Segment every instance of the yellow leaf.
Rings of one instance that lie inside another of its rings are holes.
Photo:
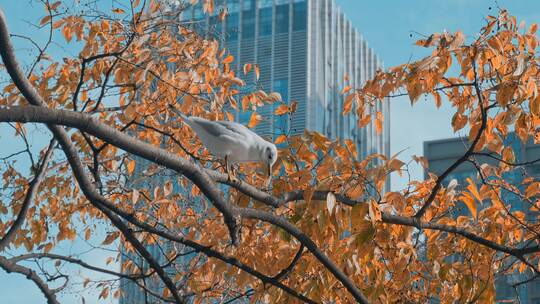
[[[248,127],[251,128],[255,127],[262,119],[260,115],[258,113],[254,112],[253,112],[250,118],[249,122]]]
[[[342,95],[348,93],[352,88],[352,87],[348,85],[344,87],[341,93]]]

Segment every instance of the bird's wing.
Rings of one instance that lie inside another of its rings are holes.
[[[211,135],[216,137],[220,137],[227,136],[239,140],[244,140],[248,138],[248,133],[246,133],[244,129],[250,132],[247,128],[240,124],[231,122],[223,121],[210,121],[202,118],[196,117],[189,117],[192,123],[195,123],[205,131]]]
[[[248,128],[241,124],[235,122],[227,121],[218,121],[216,122],[229,130],[238,136],[243,138],[245,139],[253,137],[256,134]]]

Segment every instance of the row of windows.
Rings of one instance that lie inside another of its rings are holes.
[[[286,33],[289,31],[290,17],[292,17],[292,31],[298,31],[307,30],[307,1],[302,1],[293,3],[292,16],[289,4],[280,4],[275,6],[275,17],[273,13],[272,5],[264,1],[259,3],[259,7],[258,26],[259,36],[268,36],[272,35],[272,21],[274,16],[275,18],[275,34]],[[226,40],[230,41],[234,41],[238,39],[238,34],[241,30],[243,38],[252,38],[255,36],[256,24],[256,12],[253,8],[255,7],[255,0],[243,1],[243,10],[241,14],[237,11],[231,10],[230,6],[235,4],[228,4],[229,14],[225,19]],[[216,37],[222,36],[223,25],[218,19],[217,14],[209,17],[209,34]],[[202,11],[202,7],[199,2],[193,9],[193,20],[203,20],[205,17]]]

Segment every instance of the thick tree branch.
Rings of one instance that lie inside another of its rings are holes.
[[[4,257],[0,255],[0,267],[9,273],[17,273],[27,276],[25,277],[35,283],[40,290],[44,295],[47,300],[47,304],[59,304],[56,298],[55,292],[49,288],[47,284],[36,274],[36,272],[29,268],[22,266],[10,261]]]
[[[99,210],[103,212],[122,233],[126,239],[130,242],[156,272],[157,274],[170,291],[177,303],[183,303],[183,300],[178,293],[175,285],[170,278],[146,249],[131,232],[131,231],[121,219],[101,204],[99,204],[99,195],[85,172],[76,150],[67,133],[62,127],[52,124],[47,124],[48,127],[60,144],[67,157],[75,176],[85,195]],[[46,103],[24,75],[15,58],[13,47],[10,40],[5,16],[2,10],[0,10],[0,54],[8,73],[19,90],[29,103],[43,110]]]
[[[140,141],[122,133],[111,127],[105,125],[91,116],[76,112],[49,109],[38,107],[12,107],[8,108],[0,108],[0,122],[8,120],[13,120],[21,122],[38,122],[50,124],[70,126],[92,135],[113,145],[129,152],[146,158],[173,170],[186,161],[184,159],[174,156],[168,152]],[[246,209],[237,209],[235,210],[231,208],[235,214],[248,218],[258,219],[273,224],[282,228],[293,235],[313,253],[321,263],[329,269],[336,277],[355,297],[360,302],[367,303],[367,301],[359,289],[355,286],[354,282],[343,273],[336,264],[327,257],[310,238],[296,227],[284,219],[268,212]],[[210,180],[209,184],[203,185],[199,188],[204,192],[207,187],[212,187],[213,182],[207,174],[203,175]],[[196,172],[200,169],[192,164],[187,164],[186,168]],[[156,157],[152,159],[150,155]]]

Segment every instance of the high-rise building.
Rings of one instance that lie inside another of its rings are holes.
[[[458,159],[464,154],[468,146],[467,138],[452,138],[442,140],[428,141],[424,143],[424,154],[429,164],[429,172],[440,175]],[[518,298],[520,303],[540,303],[540,278],[525,284],[520,285],[515,289],[512,285],[525,280],[532,275],[516,273],[514,274],[497,276],[495,280],[496,300],[501,303],[507,303]],[[513,148],[517,162],[525,162],[537,159],[540,154],[540,145],[535,145],[531,142],[524,144],[511,132],[504,141],[505,145]],[[443,182],[444,186],[455,179],[460,187],[466,187],[468,178],[478,182],[477,171],[473,164],[466,162],[457,167]],[[508,182],[514,185],[520,185],[526,175],[540,178],[540,164],[526,166],[506,173],[502,176]],[[508,191],[502,190],[501,195],[504,202],[511,207],[510,211],[523,211],[528,217],[537,216],[530,211],[530,207],[517,196]],[[464,204],[458,204],[452,212],[452,216],[471,215]],[[479,164],[486,163],[497,166],[497,161],[491,158],[483,156],[476,157]]]
[[[247,90],[254,89],[255,77],[252,73],[245,76],[242,72],[244,64],[258,64],[260,71],[260,78],[255,84],[262,90],[279,92],[285,102],[297,101],[298,105],[296,113],[291,117],[274,116],[274,109],[277,105],[266,106],[258,111],[264,119],[255,129],[260,135],[273,137],[285,133],[293,135],[302,134],[304,130],[317,131],[331,138],[351,139],[358,145],[360,158],[373,153],[388,155],[390,147],[389,128],[389,102],[379,103],[373,111],[381,111],[386,118],[382,135],[377,135],[373,124],[361,129],[357,127],[355,115],[342,115],[344,99],[340,91],[347,85],[356,88],[373,76],[382,63],[333,0],[217,0],[214,14],[203,14],[201,2],[186,12],[186,18],[195,20],[194,24],[198,30],[219,41],[224,48],[235,58],[234,68],[248,85]],[[237,120],[245,124],[251,113],[238,113]],[[224,21],[220,22],[217,14],[226,7],[229,13]]]
[[[380,110],[385,118],[383,133],[377,136],[374,125],[359,129],[354,115],[342,115],[344,98],[341,93],[346,84],[357,89],[379,69],[382,63],[333,0],[215,0],[216,8],[212,14],[204,14],[202,1],[186,9],[182,14],[184,20],[189,20],[195,30],[211,39],[215,39],[235,58],[233,69],[247,83],[246,92],[258,89],[280,93],[284,103],[297,102],[297,111],[291,116],[274,116],[275,105],[267,105],[257,110],[264,120],[255,127],[255,131],[262,136],[274,138],[281,134],[295,135],[304,133],[304,129],[319,132],[331,138],[351,139],[356,143],[361,159],[372,153],[390,155],[389,101],[378,103],[373,113]],[[121,285],[122,293],[120,304],[160,301],[127,280],[123,280]],[[254,73],[246,75],[242,72],[245,64],[258,65],[261,78],[256,81]],[[251,112],[236,112],[236,120],[247,125]],[[148,248],[156,258],[163,257],[162,248]],[[226,8],[228,12],[226,18],[220,22],[219,13]],[[144,262],[127,254],[125,259],[133,259],[144,268]],[[162,286],[154,281],[151,289],[162,290]],[[182,1],[170,0],[178,5],[185,5]],[[385,191],[390,189],[388,180]]]

